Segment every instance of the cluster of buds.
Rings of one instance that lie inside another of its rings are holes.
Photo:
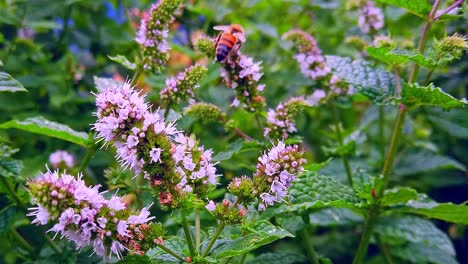
[[[107,199],[98,192],[99,186],[91,187],[86,186],[80,175],[77,180],[71,175],[63,173],[48,171],[40,176],[29,181],[27,187],[37,207],[29,208],[32,212],[27,215],[36,217],[32,222],[42,225],[46,225],[50,222],[55,223],[50,230],[74,242],[78,249],[92,245],[96,254],[105,257],[114,255],[121,259],[123,251],[129,250],[137,254],[144,254],[151,246],[152,241],[156,238],[163,235],[163,230],[160,224],[148,223],[155,217],[151,217],[147,207],[138,212],[128,209],[118,196]]]
[[[207,103],[199,102],[200,103],[195,103],[190,105],[184,109],[184,115],[199,118],[203,121],[217,122],[218,121],[227,119],[226,118],[226,116],[224,112],[217,106],[216,105]]]
[[[283,142],[279,141],[278,144],[259,158],[256,171],[253,176],[253,181],[260,199],[258,210],[263,211],[268,206],[272,206],[275,202],[279,203],[283,201],[286,196],[292,181],[304,170],[303,165],[307,162],[303,157],[303,150],[299,149],[299,145],[287,146]]]
[[[161,71],[168,59],[168,52],[169,46],[167,42],[169,27],[174,20],[173,14],[177,11],[183,1],[181,0],[160,0],[157,4],[153,4],[150,9],[149,14],[145,15],[142,20],[135,40],[139,43],[142,48],[142,65],[143,69],[148,70]]]
[[[193,100],[194,96],[194,90],[199,87],[198,83],[206,76],[207,70],[205,66],[200,65],[196,65],[188,68],[174,76],[166,80],[166,86],[160,93],[161,98],[166,104],[175,103],[179,103],[186,100]]]
[[[361,32],[366,33],[370,33],[375,32],[383,28],[384,24],[384,17],[381,9],[375,6],[372,1],[366,1],[359,9],[359,15],[358,24]]]
[[[62,150],[58,150],[54,152],[49,156],[49,161],[53,168],[58,169],[70,169],[74,167],[75,165],[75,159],[72,154],[71,154],[66,151]]]
[[[278,105],[275,110],[271,109],[267,112],[267,126],[264,131],[264,136],[274,139],[286,139],[289,133],[293,133],[297,131],[294,120],[294,116],[304,108],[310,105],[303,97],[296,97],[290,99],[287,101]]]
[[[206,206],[205,206],[207,210],[211,212],[216,218],[225,223],[230,225],[235,224],[240,224],[247,213],[247,209],[243,206],[239,206],[235,203],[231,204],[231,202],[225,199],[220,203],[215,204],[211,199]]]
[[[319,81],[324,85],[329,87],[330,94],[348,94],[353,90],[351,86],[332,73],[332,69],[328,65],[315,39],[309,34],[301,30],[296,29],[286,32],[283,36],[283,38],[293,40],[299,53],[294,56],[300,66],[301,73],[308,78]],[[312,100],[308,103],[311,105],[315,105],[326,96],[322,96],[325,91],[321,90],[317,90],[312,96]]]
[[[439,63],[443,64],[451,62],[453,60],[461,58],[463,51],[468,50],[468,42],[466,36],[464,36],[456,33],[452,35],[439,40],[435,40],[433,48],[430,51],[429,56],[436,62],[434,63]]]
[[[117,148],[117,158],[124,167],[129,167],[138,173],[142,172],[150,181],[150,185],[158,195],[161,205],[169,207],[177,207],[182,204],[185,194],[195,189],[191,184],[197,184],[197,189],[204,190],[204,188],[198,188],[200,184],[215,184],[215,168],[211,161],[211,150],[205,151],[203,147],[199,147],[194,138],[186,137],[174,128],[174,124],[166,124],[164,118],[160,116],[158,112],[154,113],[149,111],[149,106],[144,102],[144,98],[127,83],[110,85],[96,95],[97,113],[98,118],[94,126],[99,138],[112,143]]]

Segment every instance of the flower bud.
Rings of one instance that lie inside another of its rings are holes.
[[[176,76],[170,78],[166,80],[166,87],[162,90],[160,94],[163,101],[167,104],[172,102],[177,103],[190,99],[194,99],[194,90],[199,87],[199,82],[206,76],[207,72],[207,67],[200,65],[196,65],[188,68],[181,72]]]
[[[249,178],[247,176],[243,176],[239,178],[234,178],[230,183],[227,188],[230,193],[236,196],[240,199],[241,202],[246,203],[247,203],[253,200],[256,196],[256,194],[254,188],[253,181]]]
[[[184,109],[184,114],[188,116],[192,116],[198,118],[203,121],[216,122],[225,119],[225,113],[217,106],[213,104],[205,103],[194,103]]]

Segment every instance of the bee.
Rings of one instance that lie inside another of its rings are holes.
[[[237,51],[246,40],[244,35],[244,31],[243,27],[237,24],[233,24],[231,25],[223,25],[215,26],[213,29],[223,31],[218,36],[215,43],[216,55],[216,60],[219,62],[224,62],[229,55],[233,50]]]

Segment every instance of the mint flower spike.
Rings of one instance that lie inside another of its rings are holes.
[[[301,72],[305,77],[310,78],[314,80],[318,80],[327,77],[330,72],[331,74],[331,68],[327,65],[324,57],[315,39],[309,34],[301,30],[297,29],[294,29],[287,32],[283,35],[283,38],[291,40],[296,44],[298,52],[295,56],[296,61],[299,63]]]
[[[71,174],[48,171],[42,175],[27,182],[27,187],[37,207],[29,208],[32,212],[27,215],[35,217],[32,223],[44,226],[50,222],[55,223],[49,231],[58,234],[75,243],[78,250],[87,246],[93,246],[95,253],[105,258],[114,255],[118,258],[122,258],[122,252],[129,250],[138,254],[144,254],[150,247],[150,241],[163,233],[161,226],[148,223],[155,218],[149,214],[149,205],[138,212],[128,209],[119,196],[114,196],[109,199],[104,198],[98,191],[100,186],[87,187],[80,174],[76,180]]]
[[[305,107],[310,106],[310,103],[305,100],[304,97],[294,97],[285,102],[278,105],[275,110],[271,109],[267,112],[267,126],[264,130],[264,136],[274,139],[286,139],[290,133],[294,133],[298,130],[295,126],[294,117],[299,111]]]
[[[269,151],[265,152],[258,160],[257,169],[253,176],[253,180],[260,202],[258,209],[260,211],[265,210],[267,206],[271,206],[277,203],[282,203],[287,196],[287,193],[292,181],[304,170],[303,165],[307,162],[303,157],[304,151],[297,145],[290,145],[286,146],[284,142],[278,141],[277,145],[272,147]]]
[[[382,29],[384,25],[384,18],[382,10],[374,5],[373,1],[367,1],[359,10],[359,17],[358,22],[360,30],[364,33],[368,33]]]
[[[139,43],[142,49],[142,58],[141,65],[144,70],[151,71],[161,72],[167,62],[169,46],[167,40],[170,25],[174,20],[173,14],[177,12],[183,1],[181,0],[160,0],[157,4],[153,4],[150,9],[148,14],[142,20],[135,39],[137,43]]]
[[[49,155],[49,161],[53,168],[57,169],[60,168],[65,168],[70,169],[74,167],[76,163],[75,160],[74,156],[68,152],[64,150],[58,150]]]
[[[199,82],[206,76],[208,70],[205,66],[201,65],[195,65],[187,68],[182,72],[178,73],[177,76],[173,76],[166,80],[166,86],[160,93],[161,99],[167,104],[171,102],[175,102],[179,103],[186,100],[191,100],[192,102],[195,95],[194,92],[199,86]]]

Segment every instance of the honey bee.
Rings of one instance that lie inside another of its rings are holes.
[[[219,62],[224,62],[229,55],[233,50],[237,51],[246,40],[244,35],[244,31],[243,27],[237,24],[233,24],[231,25],[223,25],[215,26],[213,29],[223,31],[218,36],[215,43],[216,51],[216,60]]]

